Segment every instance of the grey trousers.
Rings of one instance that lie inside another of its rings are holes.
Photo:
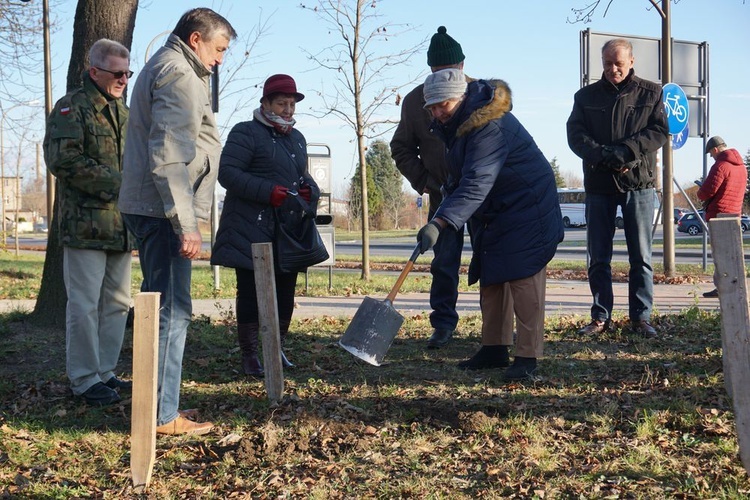
[[[68,300],[66,310],[66,369],[73,393],[79,396],[98,382],[105,382],[112,377],[121,351],[128,311],[130,305],[131,265],[132,257],[130,252],[116,252],[73,248],[64,246],[63,273]]]
[[[513,314],[508,312],[508,303],[512,304],[512,308],[515,313],[517,334],[515,356],[541,358],[543,351],[546,286],[546,267],[536,274],[530,277],[501,284],[481,287],[480,294],[483,324],[482,331],[482,345],[509,345],[512,341],[512,329],[510,330],[511,342],[508,342],[508,322],[512,327],[512,320]]]

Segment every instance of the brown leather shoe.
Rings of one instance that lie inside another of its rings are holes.
[[[179,416],[172,421],[160,426],[156,427],[156,433],[163,435],[200,435],[205,434],[211,431],[214,425],[210,422],[195,422],[181,416]]]
[[[606,332],[609,328],[610,324],[609,320],[604,321],[592,320],[589,324],[582,328],[578,330],[578,335],[583,335],[600,334]]]
[[[638,321],[632,321],[631,327],[634,333],[639,334],[645,337],[650,338],[655,338],[658,334],[657,330],[646,320],[640,320]]]

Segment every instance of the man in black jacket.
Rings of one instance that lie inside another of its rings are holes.
[[[589,264],[588,273],[593,300],[591,311],[592,321],[578,332],[582,334],[599,334],[609,329],[613,305],[611,264],[617,205],[621,206],[630,265],[629,280],[629,314],[633,331],[648,337],[656,336],[657,332],[650,323],[653,300],[653,270],[651,264],[652,237],[651,228],[654,213],[656,152],[668,140],[668,127],[659,84],[636,77],[633,67],[634,61],[631,43],[623,38],[608,40],[602,48],[603,75],[600,80],[581,89],[574,95],[574,106],[567,123],[568,143],[573,152],[583,159]]]
[[[445,158],[445,147],[441,140],[431,133],[430,126],[432,119],[429,112],[424,109],[423,85],[421,84],[406,95],[402,104],[401,119],[390,144],[392,155],[399,170],[408,180],[413,188],[420,194],[429,194],[429,209],[428,218],[432,219],[442,200],[441,186],[447,181],[447,166]],[[459,319],[456,311],[461,255],[464,242],[464,227],[456,231],[444,231],[434,250],[434,258],[431,265],[432,283],[430,294],[430,303],[433,310],[430,316],[433,332],[427,343],[427,347],[433,349],[445,346],[452,338]],[[433,72],[448,68],[463,69],[465,57],[460,44],[448,34],[444,25],[432,36],[427,55],[427,62]],[[507,320],[502,328],[507,333],[505,340],[508,345],[512,344],[512,303],[505,307]]]

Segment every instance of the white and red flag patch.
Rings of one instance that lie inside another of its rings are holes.
[[[69,114],[71,110],[70,107],[62,107],[64,108],[60,108],[60,113],[61,115],[65,115]]]

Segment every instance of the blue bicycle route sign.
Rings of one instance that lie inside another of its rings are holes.
[[[673,83],[669,83],[663,86],[663,101],[668,121],[669,131],[670,134],[678,134],[684,130],[688,123],[689,110],[687,97],[684,91],[679,85]]]
[[[672,149],[675,150],[680,149],[686,142],[688,138],[689,134],[689,125],[686,124],[685,128],[680,132],[676,134],[672,135]]]

